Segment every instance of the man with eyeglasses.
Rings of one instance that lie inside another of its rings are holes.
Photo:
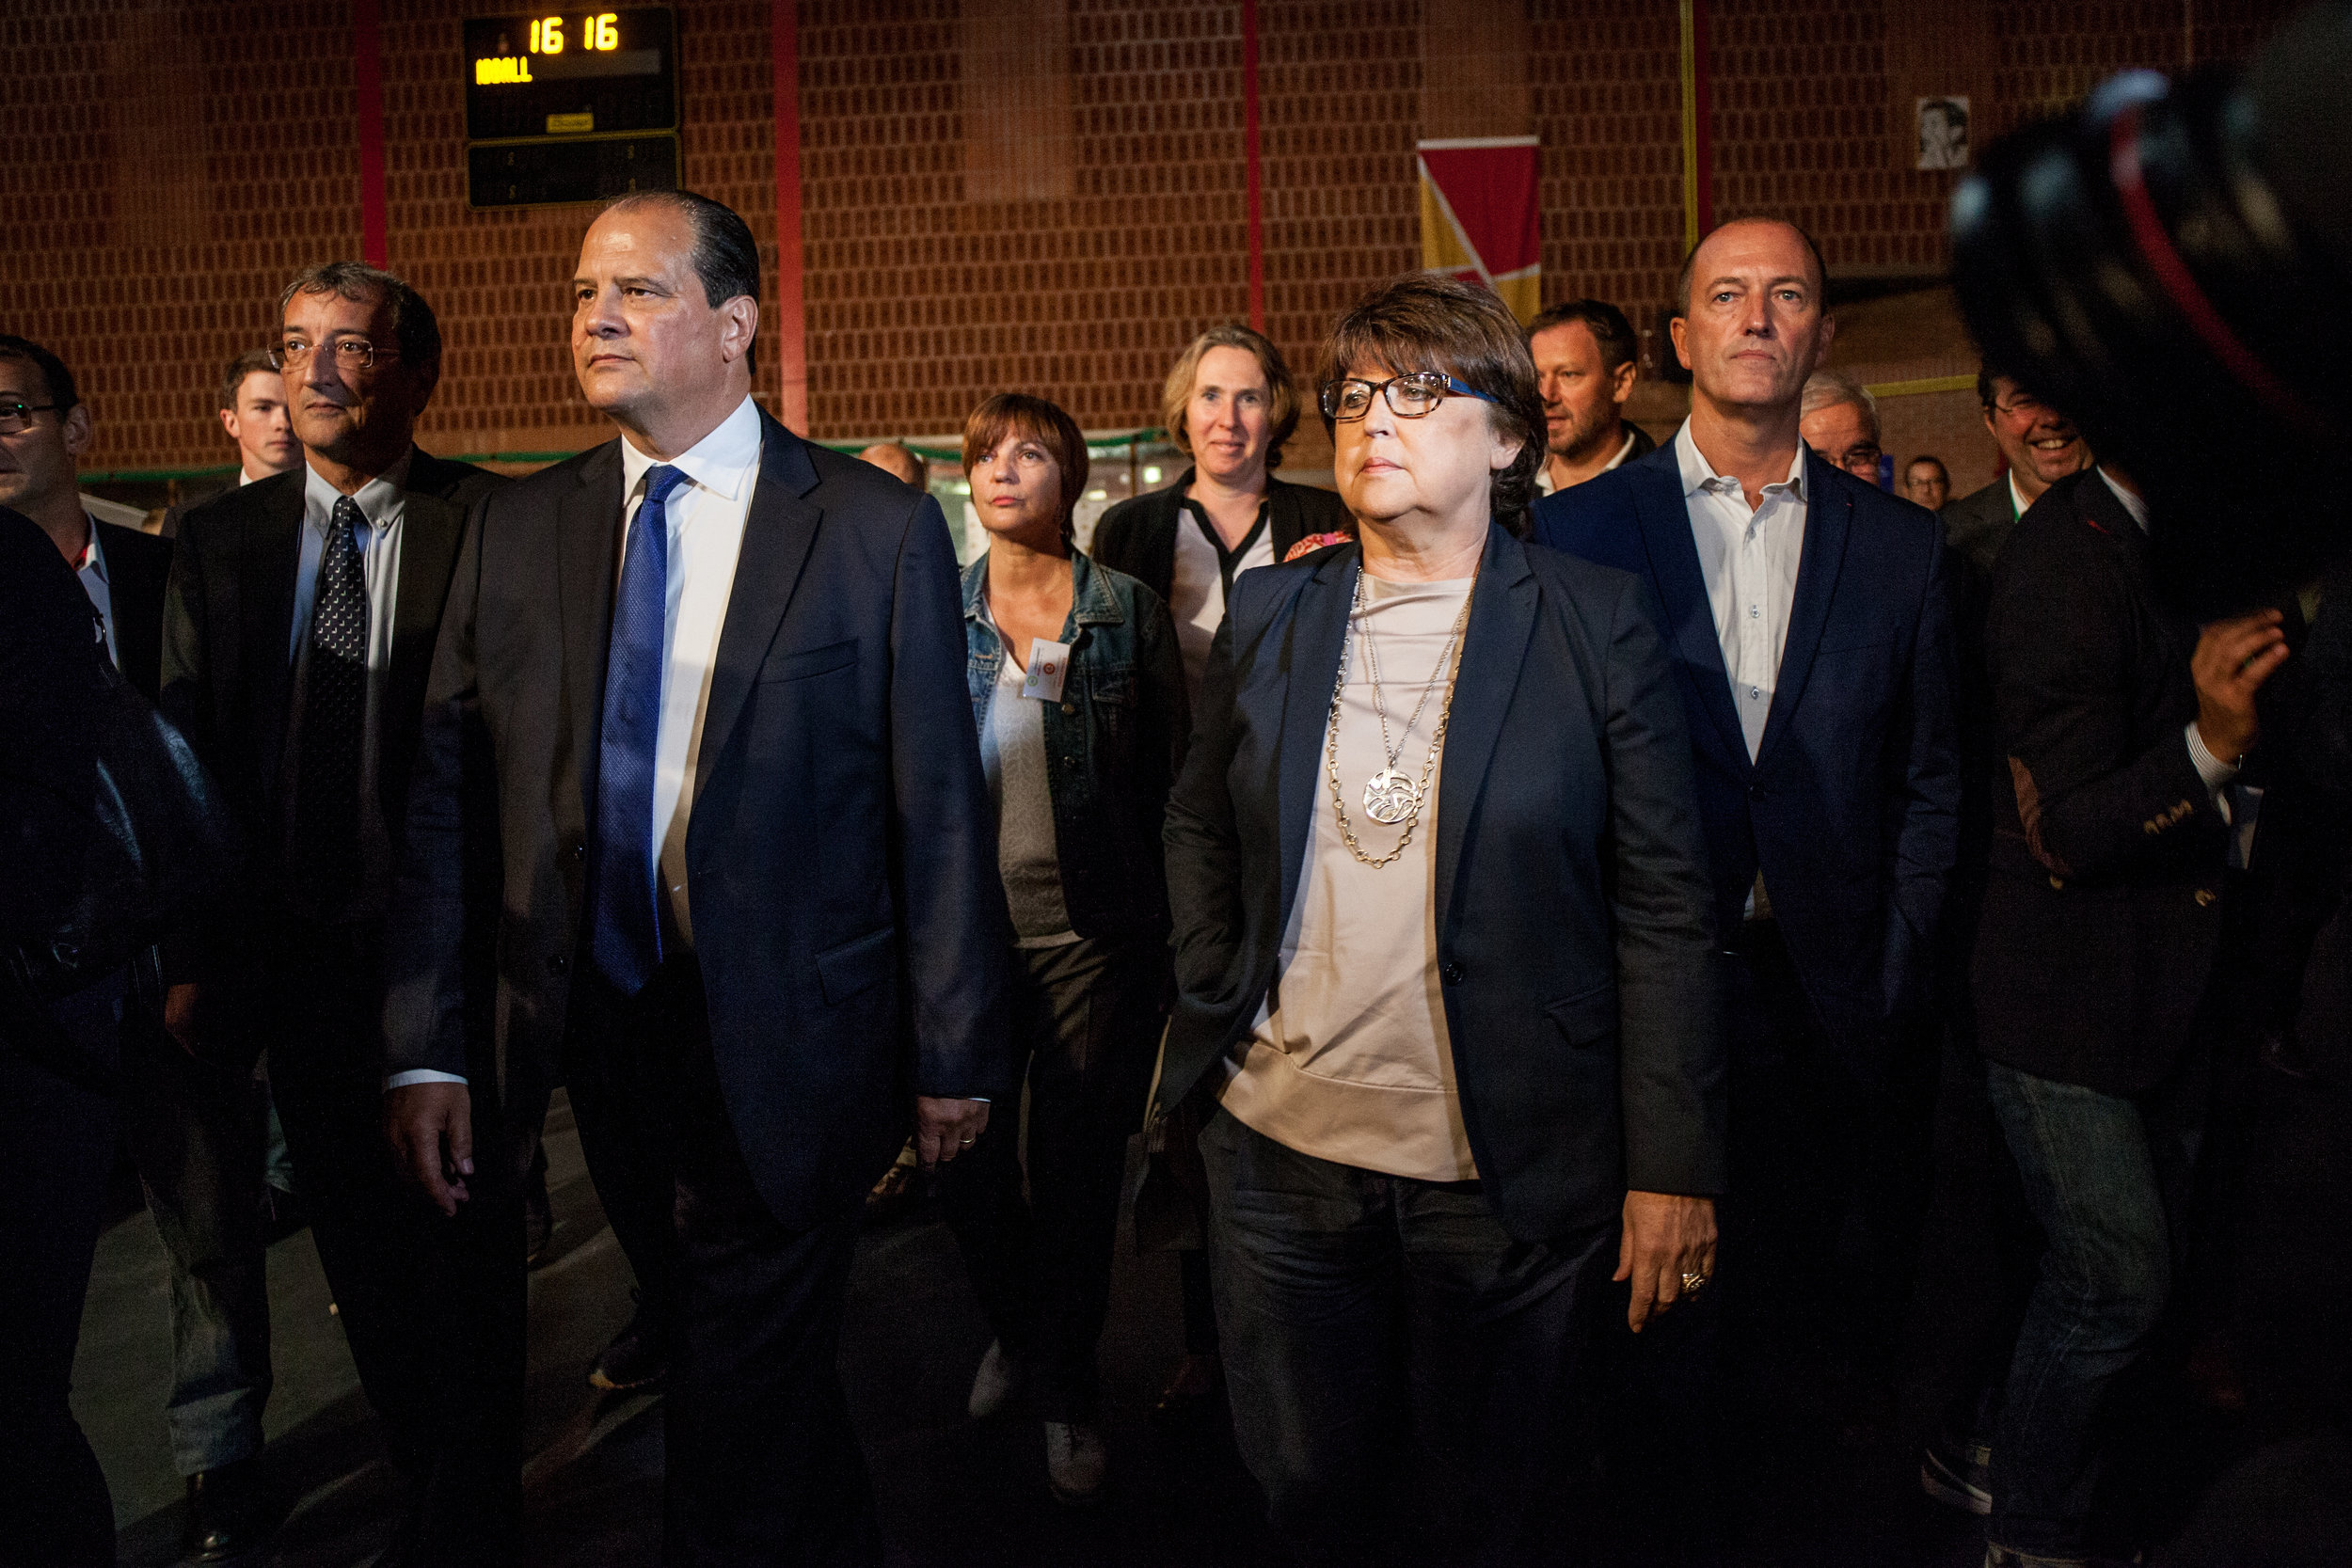
[[[2090,467],[2094,459],[2090,444],[2069,418],[2009,377],[1985,368],[1978,373],[1977,390],[1986,426],[2008,470],[1990,483],[1944,506],[1940,514],[1948,545],[1963,562],[1968,576],[1968,599],[1979,602],[1988,591],[1993,563],[2019,518],[2056,482]]]
[[[1882,452],[1880,421],[1875,397],[1865,386],[1844,372],[1822,369],[1806,380],[1801,404],[1800,436],[1809,450],[1833,466],[1873,486],[1878,485]]]
[[[1959,794],[1944,547],[1932,517],[1808,450],[1800,431],[1804,391],[1833,341],[1820,252],[1792,223],[1755,217],[1719,226],[1685,260],[1671,338],[1692,376],[1692,412],[1675,440],[1653,455],[1536,504],[1536,541],[1645,576],[1656,594],[1688,714],[1730,996],[1730,1194],[1723,1227],[1721,1310],[1747,1441],[1771,1442],[1786,1415],[1759,1379],[1767,1355],[1822,1384],[1838,1366],[1855,1398],[1883,1371],[1908,1279],[1922,1139],[1908,1040],[1925,999],[1954,850]],[[1707,1391],[1685,1385],[1654,1401],[1669,1408],[1701,1402]],[[1708,1412],[1682,1408],[1677,1434],[1705,1428]],[[1860,1245],[1839,1245],[1851,1212]],[[1688,1327],[1709,1323],[1704,1301]]]
[[[316,1245],[361,1379],[414,1500],[389,1563],[510,1561],[519,1534],[524,1286],[519,1171],[504,1164],[494,1064],[482,1064],[475,1203],[449,1221],[398,1185],[384,1138],[383,917],[401,842],[428,666],[468,509],[502,480],[417,449],[412,434],[438,382],[443,346],[432,309],[397,277],[342,261],[305,269],[284,290],[275,350],[305,461],[294,470],[238,488],[189,513],[178,536],[164,640],[164,705],[215,772],[248,843],[251,920],[179,957],[167,1003],[178,1033],[215,1053],[267,1051],[271,1083]]]

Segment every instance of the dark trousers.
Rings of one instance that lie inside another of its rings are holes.
[[[1273,1522],[1309,1561],[1526,1564],[1565,1560],[1575,1533],[1562,1528],[1561,1481],[1591,1317],[1613,1262],[1613,1221],[1536,1244],[1514,1241],[1502,1228],[1478,1182],[1439,1183],[1388,1176],[1300,1154],[1220,1113],[1200,1139],[1211,1180],[1215,1289],[1236,1437],[1245,1462],[1266,1494]]]
[[[1096,1347],[1105,1321],[1126,1146],[1141,1119],[1152,1073],[1168,959],[1164,942],[1149,939],[1121,944],[1087,941],[1019,952],[1014,994],[1015,1037],[1027,1051],[1026,1137],[1018,1098],[999,1102],[977,1146],[942,1168],[938,1184],[945,1211],[991,1326],[1008,1352],[1030,1370],[1033,1408],[1046,1421],[1089,1421],[1096,1403]]]
[[[10,1371],[0,1380],[0,1564],[8,1568],[109,1568],[116,1561],[113,1513],[106,1481],[70,1406],[71,1380],[86,1292],[101,1225],[104,1192],[116,1151],[117,1111],[114,1101],[59,1078],[0,1042],[0,1339],[10,1351]],[[58,1006],[58,1014],[75,1014],[72,1026],[111,1034],[119,1026],[120,984],[109,983]]]
[[[670,1390],[666,1399],[665,1563],[699,1568],[879,1564],[882,1549],[872,1493],[836,1370],[848,1277],[862,1212],[855,1204],[814,1228],[789,1231],[776,1221],[754,1186],[726,1113],[711,1053],[708,1018],[699,974],[691,958],[672,958],[639,997],[622,999],[585,968],[572,990],[569,1057],[606,1083],[635,1085],[638,1093],[573,1099],[585,1148],[626,1148],[670,1172],[673,1224],[664,1264],[675,1293]],[[591,1171],[602,1197],[604,1178],[591,1157]]]
[[[2101,1427],[2122,1379],[2146,1353],[2161,1323],[2186,1246],[2184,1229],[2201,1112],[2201,1074],[2190,1073],[2162,1092],[2134,1099],[2109,1095],[1991,1064],[1987,1088],[2046,1243],[2017,1343],[1993,1445],[1989,1539],[2017,1551],[2055,1555],[2076,1553],[2085,1545],[2099,1473]]]
[[[516,1139],[507,1132],[487,1073],[471,1085],[475,1171],[455,1218],[446,1218],[398,1175],[385,1138],[379,969],[371,945],[325,933],[312,948],[312,958],[274,977],[275,1018],[268,1040],[272,1088],[318,1254],[365,1393],[384,1422],[391,1458],[412,1489],[411,1549],[416,1560],[469,1564],[511,1562],[519,1550],[527,1289]]]
[[[174,1370],[165,1410],[176,1469],[184,1477],[219,1468],[260,1453],[263,1444],[262,1415],[272,1386],[262,1209],[268,1101],[250,1071],[234,1072],[191,1059],[151,1020],[128,1042],[123,1113],[125,1133],[169,1261],[169,1307]]]

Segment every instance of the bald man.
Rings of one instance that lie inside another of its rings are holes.
[[[885,442],[868,446],[857,454],[861,460],[892,474],[906,483],[918,489],[926,488],[924,466],[918,455],[902,443]]]

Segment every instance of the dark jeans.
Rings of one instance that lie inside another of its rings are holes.
[[[237,1074],[191,1059],[150,1021],[129,1044],[123,1111],[125,1130],[151,1212],[168,1255],[174,1378],[165,1409],[176,1469],[184,1476],[219,1468],[259,1453],[263,1446],[262,1415],[272,1386],[262,1210],[268,1101],[250,1071]]]
[[[459,1564],[511,1562],[519,1550],[527,1289],[517,1154],[528,1150],[506,1130],[489,1074],[477,1075],[471,1093],[475,1170],[455,1218],[446,1218],[397,1174],[385,1139],[379,971],[370,946],[324,931],[307,959],[275,975],[268,1047],[272,1088],[317,1251],[366,1396],[384,1421],[391,1458],[411,1488],[417,1560]]]
[[[116,1144],[117,1110],[113,1101],[57,1077],[0,1042],[0,1340],[10,1352],[10,1370],[0,1381],[0,1564],[12,1568],[95,1568],[116,1562],[113,1513],[106,1481],[70,1406],[71,1374]],[[119,1026],[119,983],[109,982],[59,1005],[58,1015],[76,1014],[70,1026],[109,1034]]]
[[[1235,1429],[1243,1458],[1267,1496],[1274,1524],[1310,1560],[1358,1563],[1406,1553],[1414,1562],[1518,1564],[1562,1560],[1572,1544],[1558,1516],[1570,1417],[1595,1308],[1613,1263],[1613,1221],[1536,1244],[1514,1241],[1502,1228],[1478,1182],[1439,1183],[1388,1176],[1300,1154],[1220,1113],[1200,1139],[1212,1183],[1216,1296]]]
[[[649,1161],[671,1173],[672,1229],[660,1271],[673,1282],[672,1377],[664,1406],[666,1458],[664,1563],[707,1568],[879,1565],[882,1545],[870,1485],[837,1371],[841,1324],[862,1208],[856,1204],[811,1229],[788,1231],[772,1217],[747,1170],[718,1085],[702,981],[692,958],[672,958],[639,997],[622,999],[584,966],[572,992],[569,1058],[606,1083],[637,1085],[637,1095],[573,1097],[585,1146],[632,1150],[631,1180],[643,1180]]]
[[[1027,1047],[1026,1137],[1017,1096],[997,1103],[977,1146],[940,1170],[938,1185],[944,1209],[992,1327],[1007,1351],[1032,1370],[1032,1405],[1043,1420],[1091,1420],[1097,1394],[1096,1348],[1105,1320],[1127,1142],[1141,1121],[1152,1069],[1168,961],[1165,944],[1150,939],[1116,944],[1088,941],[1018,952],[1013,1000],[1016,1039]]]
[[[2185,1089],[2135,1099],[2116,1097],[1989,1064],[1986,1087],[2046,1244],[2015,1351],[1992,1454],[1990,1540],[2017,1551],[2059,1555],[2083,1549],[2098,1477],[2101,1418],[2121,1379],[2145,1351],[2162,1320],[2182,1250],[2181,1222],[2194,1167],[2198,1125]]]

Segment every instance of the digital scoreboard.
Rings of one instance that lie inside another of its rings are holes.
[[[664,7],[469,19],[463,23],[469,205],[478,208],[595,201],[642,189],[673,189],[678,185],[678,89],[674,11]]]

